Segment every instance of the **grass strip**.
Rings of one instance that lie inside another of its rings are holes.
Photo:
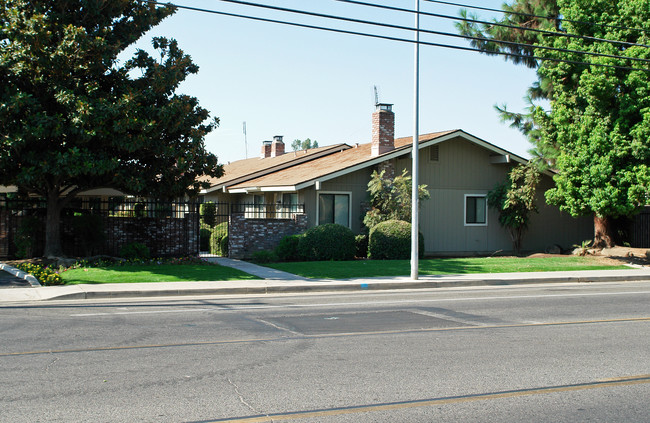
[[[83,284],[128,283],[159,282],[178,282],[211,281],[245,280],[258,278],[235,269],[214,264],[134,264],[132,265],[89,267],[73,269],[60,273],[66,285]]]
[[[507,257],[455,258],[421,259],[419,263],[419,274],[424,275],[438,275],[484,273],[541,272],[556,271],[627,269],[621,265],[604,265],[596,257],[565,256],[567,257],[543,257],[527,258]],[[338,279],[372,277],[407,276],[410,274],[410,260],[358,260],[347,261],[272,263],[265,266],[310,278],[321,279]]]

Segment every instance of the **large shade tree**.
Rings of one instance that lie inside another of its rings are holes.
[[[189,75],[197,72],[198,68],[173,39],[153,38],[154,57],[142,50],[137,50],[130,60],[119,61],[118,57],[147,31],[173,13],[174,9],[131,0],[0,0],[0,156],[0,184],[17,186],[20,191],[42,197],[47,203],[45,256],[62,256],[59,223],[62,208],[79,192],[98,187],[112,187],[130,194],[166,198],[196,194],[201,185],[196,178],[206,175],[219,177],[223,171],[215,156],[205,150],[204,138],[218,123],[217,119],[210,120],[208,111],[200,107],[196,98],[175,93],[180,83]]]
[[[546,200],[575,216],[594,216],[595,246],[612,246],[614,237],[612,219],[631,215],[647,202],[650,185],[650,62],[629,59],[650,59],[650,0],[517,0],[502,7],[505,12],[503,19],[487,24],[466,22],[459,26],[461,34],[476,38],[471,42],[486,54],[505,53],[508,60],[536,69],[537,79],[527,94],[532,106],[524,113],[512,113],[504,107],[499,108],[503,117],[526,134],[535,147],[533,153],[556,170],[555,187],[546,192]],[[541,98],[550,102],[550,111],[534,103]],[[514,41],[522,45],[504,44],[499,40]],[[596,57],[566,50],[600,54]],[[539,29],[546,32],[525,31],[519,28]],[[539,60],[535,56],[566,61]],[[501,24],[518,27],[513,29]]]

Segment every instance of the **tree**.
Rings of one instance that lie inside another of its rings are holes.
[[[367,191],[369,192],[371,208],[366,214],[363,219],[364,225],[370,230],[379,223],[390,220],[400,220],[408,222],[411,221],[412,180],[405,168],[400,175],[390,179],[385,176],[385,170],[372,172]],[[418,197],[419,202],[429,199],[430,195],[427,189],[427,185],[423,184],[418,186]]]
[[[538,78],[527,94],[531,102],[543,98],[550,102],[550,111],[534,105],[525,113],[513,113],[500,106],[502,117],[524,132],[535,147],[534,154],[545,159],[556,171],[555,187],[546,192],[546,201],[575,216],[593,215],[594,221],[594,245],[600,247],[614,245],[613,218],[631,215],[646,203],[650,186],[650,75],[647,64],[628,58],[649,59],[650,52],[650,0],[516,0],[512,6],[504,6],[505,18],[500,22],[523,27],[544,29],[560,35],[573,34],[592,38],[555,36],[490,25],[467,23],[460,25],[461,34],[485,39],[471,42],[488,55],[498,51],[509,54],[508,59],[536,69]],[[542,49],[548,47],[610,55],[615,57],[592,56],[578,53]],[[504,39],[525,43],[523,47],[502,45],[495,41]],[[511,12],[523,12],[541,16],[562,17],[562,20],[516,15]],[[574,61],[570,63],[536,60],[532,56]],[[594,66],[583,62],[613,66],[620,68]],[[617,40],[618,44],[596,39]],[[523,58],[512,55],[521,54]]]
[[[528,226],[531,212],[537,212],[536,199],[536,189],[540,179],[539,169],[531,162],[526,165],[519,165],[511,169],[505,181],[497,186],[487,194],[488,205],[499,212],[499,222],[509,233],[515,253],[520,255],[523,235]]]
[[[312,148],[318,148],[319,146],[317,141],[312,141],[308,138],[303,141],[296,139],[291,144],[293,151],[304,150],[306,150]]]
[[[196,181],[199,176],[220,176],[223,171],[215,156],[205,151],[204,138],[218,123],[218,118],[208,122],[209,112],[200,107],[196,98],[174,92],[187,75],[197,73],[198,68],[178,46],[175,40],[154,37],[153,46],[159,55],[158,60],[141,50],[122,64],[117,57],[151,28],[173,13],[174,9],[132,0],[0,0],[0,122],[0,184],[17,186],[21,192],[42,196],[47,203],[45,256],[62,256],[59,221],[62,208],[79,192],[95,187],[112,187],[134,195],[170,198],[196,194],[203,184]]]

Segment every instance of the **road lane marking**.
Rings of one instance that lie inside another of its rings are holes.
[[[190,342],[184,343],[177,343],[123,346],[113,346],[56,350],[48,350],[0,353],[0,357],[24,356],[33,355],[109,351],[181,347],[196,346],[219,345],[253,343],[320,339],[366,336],[391,335],[418,333],[440,332],[515,328],[538,327],[596,324],[650,322],[650,317],[640,317],[638,318],[604,319],[596,320],[570,321],[538,323],[508,324],[502,325],[468,326],[437,328],[425,328],[378,331],[335,333],[311,335],[290,336],[270,338],[261,338]]]
[[[368,301],[360,302],[347,302],[304,304],[268,305],[255,305],[249,306],[243,305],[226,308],[222,308],[220,304],[215,304],[213,308],[162,310],[111,312],[83,313],[70,314],[71,317],[94,317],[99,316],[151,314],[163,313],[202,312],[229,312],[253,310],[278,309],[291,309],[348,306],[353,306],[364,305],[369,306],[399,304],[412,304],[438,302],[456,302],[490,300],[525,299],[556,298],[585,297],[600,296],[641,295],[650,295],[650,291],[637,291],[631,292],[591,293],[559,294],[523,295],[457,298],[414,299],[410,300]]]
[[[205,423],[255,423],[337,416],[341,415],[374,412],[399,410],[411,408],[444,405],[509,398],[565,392],[624,386],[629,386],[650,383],[650,375],[644,375],[630,376],[602,381],[525,389],[447,397],[425,399],[345,407],[280,413],[272,413],[264,415],[201,421]]]

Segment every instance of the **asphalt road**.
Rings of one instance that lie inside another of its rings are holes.
[[[0,307],[0,422],[201,422],[224,421],[240,422],[285,421],[316,422],[649,422],[650,414],[650,283],[602,283],[598,284],[565,284],[345,294],[179,299],[159,301],[54,302]]]

